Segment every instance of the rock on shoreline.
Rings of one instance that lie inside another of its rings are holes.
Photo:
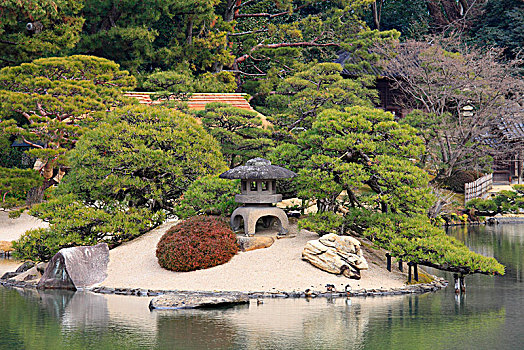
[[[215,293],[177,293],[175,294],[165,294],[152,299],[149,305],[149,309],[152,310],[156,309],[161,310],[189,309],[221,307],[226,307],[244,304],[249,304],[249,298],[247,294],[241,293],[229,293],[225,294]]]

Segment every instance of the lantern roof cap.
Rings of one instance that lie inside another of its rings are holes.
[[[245,165],[236,167],[225,172],[219,175],[220,178],[227,179],[257,180],[265,180],[289,178],[297,176],[294,172],[279,166],[272,165],[269,160],[262,158],[254,158],[247,161]]]

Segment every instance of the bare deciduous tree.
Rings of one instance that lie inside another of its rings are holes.
[[[487,155],[487,149],[483,139],[500,121],[511,122],[512,114],[507,113],[508,108],[521,105],[524,89],[523,80],[513,76],[520,61],[502,62],[500,49],[481,50],[463,45],[457,39],[433,37],[424,42],[410,41],[387,48],[383,46],[377,49],[388,59],[384,62],[386,74],[400,94],[395,103],[409,110],[421,110],[419,114],[411,113],[406,121],[421,129],[427,144],[429,154],[438,165],[438,177],[450,176],[454,169],[471,167],[477,160]]]

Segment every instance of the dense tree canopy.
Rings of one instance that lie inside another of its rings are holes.
[[[201,176],[218,174],[226,169],[218,144],[192,117],[166,109],[143,106],[129,106],[112,112],[100,122],[96,128],[84,134],[79,140],[75,149],[68,154],[71,171],[51,195],[51,199],[32,208],[31,213],[51,224],[46,240],[53,245],[52,253],[65,246],[92,244],[105,242],[116,245],[143,233],[162,222],[166,216],[171,215],[179,198],[192,182]],[[30,241],[43,233],[39,231],[29,231],[20,241],[19,250],[23,257],[30,258],[34,251]]]
[[[0,72],[0,127],[5,131],[17,137],[34,148],[28,153],[47,162],[44,178],[51,179],[54,166],[60,163],[65,152],[73,148],[76,142],[91,120],[90,113],[97,111],[105,111],[111,108],[129,102],[122,97],[122,91],[132,89],[135,84],[135,78],[129,75],[127,71],[120,70],[118,65],[105,59],[89,56],[72,56],[40,59],[17,66],[3,68]]]
[[[29,154],[45,161],[44,176],[49,181],[55,167],[67,164],[71,170],[51,193],[48,201],[33,208],[33,214],[51,223],[50,230],[29,231],[15,246],[21,257],[48,259],[58,248],[104,241],[114,245],[137,236],[173,214],[230,213],[233,184],[224,189],[214,175],[255,156],[264,155],[300,174],[284,195],[296,195],[317,205],[318,213],[301,221],[301,225],[318,231],[361,234],[401,259],[462,273],[503,273],[503,268],[493,260],[477,256],[430,224],[426,214],[432,203],[427,174],[422,168],[424,157],[441,160],[440,172],[467,165],[464,160],[479,157],[479,138],[507,102],[521,97],[514,79],[516,62],[501,63],[500,51],[487,49],[482,57],[476,49],[464,50],[462,43],[453,46],[406,42],[407,54],[388,57],[390,51],[375,49],[377,43],[386,48],[400,36],[419,39],[426,33],[453,33],[471,43],[484,41],[508,47],[505,58],[516,54],[519,24],[507,19],[520,19],[521,5],[513,2],[506,7],[499,1],[451,0],[392,1],[364,0],[166,0],[107,0],[5,1],[0,4],[0,66],[9,66],[0,71],[0,125],[3,132],[33,147]],[[407,108],[417,110],[399,124],[391,114],[374,108],[378,97],[374,89],[377,61],[386,58],[401,65],[392,69]],[[257,109],[267,115],[267,124],[258,114],[219,104],[209,105],[195,119],[185,114],[184,99],[194,92],[244,92]],[[0,179],[26,178],[17,182],[0,180],[0,190],[18,200],[37,177],[28,170],[0,169]],[[166,101],[162,107],[121,106],[132,103],[122,98],[122,92],[136,87]],[[333,62],[341,52],[349,54],[343,79],[341,65]],[[499,23],[478,21],[483,16],[504,19]],[[14,154],[2,152],[2,160]],[[473,115],[462,113],[466,107]]]
[[[277,146],[274,157],[283,157],[286,163],[292,164],[299,174],[300,192],[301,197],[317,199],[317,205],[320,211],[338,211],[341,206],[374,208],[384,213],[393,212],[408,214],[425,212],[432,201],[427,188],[428,177],[426,173],[414,165],[412,159],[416,159],[424,149],[422,142],[416,135],[416,130],[410,127],[401,125],[393,121],[393,115],[377,109],[356,106],[348,108],[344,111],[328,110],[323,111],[309,129],[299,134],[295,144],[285,144]],[[347,195],[347,202],[341,202],[339,196],[343,190]],[[368,191],[362,191],[363,186],[367,187]]]
[[[0,67],[18,64],[42,57],[46,57],[62,53],[66,50],[74,48],[78,42],[84,21],[78,13],[83,5],[83,0],[41,0],[37,1],[27,0],[8,0],[0,2]]]
[[[260,156],[264,156],[268,149],[274,144],[270,137],[272,132],[264,126],[261,117],[257,112],[245,110],[222,103],[212,103],[207,105],[204,111],[198,113],[206,130],[220,143],[222,152],[231,169],[244,163],[249,159]]]

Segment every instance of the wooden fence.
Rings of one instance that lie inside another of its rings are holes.
[[[465,184],[465,203],[472,199],[482,197],[492,188],[493,184],[493,175],[494,174],[490,173],[478,179],[473,182]]]

